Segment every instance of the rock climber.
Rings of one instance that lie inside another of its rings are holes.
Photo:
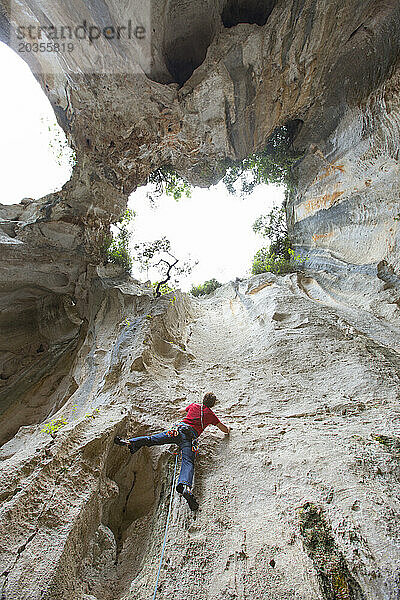
[[[149,436],[136,437],[126,440],[116,437],[113,441],[118,445],[127,446],[132,454],[136,452],[143,446],[151,446],[167,444],[175,444],[180,447],[182,454],[182,463],[176,489],[186,500],[191,510],[197,510],[199,506],[197,501],[192,492],[192,485],[194,473],[194,464],[197,447],[197,439],[208,425],[214,425],[227,435],[230,431],[230,427],[225,426],[218,418],[211,409],[215,404],[217,399],[214,393],[210,392],[205,394],[202,404],[192,403],[185,408],[179,409],[179,412],[186,415],[182,421],[178,423],[170,430]]]

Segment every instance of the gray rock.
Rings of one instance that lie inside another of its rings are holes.
[[[294,599],[350,598],[360,600],[395,600],[398,596],[398,490],[399,298],[398,294],[399,136],[399,4],[396,0],[344,3],[337,0],[309,0],[281,2],[158,1],[139,14],[149,35],[138,55],[139,41],[98,39],[92,46],[78,45],[73,53],[25,54],[78,155],[72,178],[61,190],[38,201],[26,199],[16,206],[0,206],[0,430],[1,440],[0,512],[2,593],[7,600],[142,599],[153,593],[168,507],[173,463],[165,448],[144,449],[132,456],[112,443],[115,435],[147,434],[168,427],[180,417],[175,409],[213,389],[220,400],[215,411],[233,428],[229,439],[211,428],[203,435],[194,488],[201,507],[196,519],[176,496],[159,590],[164,597]],[[286,202],[290,228],[297,250],[308,258],[305,272],[282,277],[267,274],[227,284],[202,301],[178,293],[155,300],[150,289],[103,262],[102,248],[111,224],[124,211],[128,195],[158,167],[170,164],[192,183],[206,187],[222,178],[226,164],[262,149],[274,129],[286,123],[296,123],[295,146],[305,152],[296,167],[297,187]],[[92,2],[89,7],[48,1],[45,10],[49,23],[68,23],[73,11],[78,22],[89,19],[93,27],[124,23],[135,14],[136,3]],[[0,37],[10,43],[10,31],[24,15],[39,24],[44,10],[37,2],[26,0],[0,10]]]

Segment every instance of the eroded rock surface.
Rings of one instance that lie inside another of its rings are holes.
[[[218,415],[233,427],[229,439],[211,428],[203,435],[194,488],[202,506],[196,515],[175,495],[159,597],[279,599],[396,598],[398,593],[398,466],[399,322],[384,325],[368,311],[320,298],[317,284],[309,277],[264,275],[219,289],[210,299],[198,301],[177,293],[155,301],[150,292],[133,284],[103,284],[103,297],[71,372],[77,388],[53,420],[63,417],[67,423],[50,435],[41,424],[24,427],[1,450],[2,511],[1,515],[3,592],[6,599],[60,598],[139,599],[150,596],[154,585],[165,525],[174,460],[166,447],[143,449],[132,457],[125,449],[113,445],[113,435],[146,434],[165,428],[178,419],[177,408],[211,389],[219,396]]]
[[[141,13],[149,35],[147,53],[120,41],[95,40],[94,49],[109,61],[105,74],[83,53],[25,54],[78,156],[73,176],[63,189],[40,200],[0,207],[0,338],[1,532],[1,582],[4,600],[140,600],[152,594],[168,505],[173,460],[165,449],[146,449],[132,457],[112,443],[114,435],[154,432],[176,420],[177,397],[195,400],[212,388],[220,398],[218,413],[234,428],[229,440],[214,431],[205,433],[195,481],[201,507],[196,519],[176,497],[158,597],[206,599],[396,600],[399,592],[398,470],[399,318],[398,271],[399,163],[399,4],[397,0],[337,1],[158,0]],[[151,290],[101,264],[104,236],[125,207],[128,194],[161,165],[170,165],[194,184],[207,186],[221,178],[227,163],[263,148],[275,127],[291,123],[295,146],[305,154],[296,166],[298,184],[287,205],[290,228],[298,250],[308,257],[307,273],[279,278],[269,275],[222,287],[213,297],[200,302],[179,293],[154,301]],[[72,8],[77,19],[101,25],[126,22],[138,4],[113,1],[79,4],[25,1],[0,4],[0,38],[7,42],[21,15],[39,25],[44,12],[49,22],[68,22]]]

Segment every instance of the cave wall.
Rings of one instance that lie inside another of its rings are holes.
[[[92,284],[97,307],[88,323],[87,335],[69,372],[77,387],[51,419],[64,424],[49,431],[44,422],[23,426],[0,450],[1,587],[6,600],[70,600],[138,600],[153,594],[166,522],[174,464],[169,447],[143,449],[133,456],[113,442],[114,436],[149,434],[170,426],[178,417],[177,409],[211,389],[218,395],[217,415],[233,429],[228,439],[212,427],[202,436],[194,489],[201,506],[195,515],[175,493],[158,595],[213,600],[218,598],[330,600],[396,600],[399,588],[398,474],[399,316],[383,322],[368,311],[333,299],[311,275],[295,274],[284,277],[266,274],[226,285],[202,301],[177,292],[155,300],[150,289],[131,281],[100,277]],[[369,294],[377,298],[380,290],[378,282]]]

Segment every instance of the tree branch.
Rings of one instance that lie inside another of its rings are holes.
[[[177,259],[175,259],[175,262],[171,264],[167,263],[168,262],[163,259],[162,259],[158,262],[164,262],[168,265],[168,269],[166,275],[166,279],[162,281],[158,282],[155,293],[156,297],[160,297],[161,295],[160,289],[162,285],[166,284],[170,279],[170,275],[171,269],[180,261]]]

